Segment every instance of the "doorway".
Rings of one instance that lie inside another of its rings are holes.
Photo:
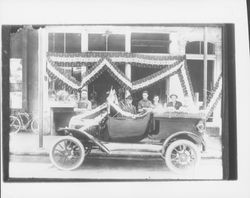
[[[105,102],[111,88],[111,87],[117,91],[122,86],[106,71],[104,71],[100,76],[88,85],[88,95],[91,96],[95,91],[96,95],[96,99],[97,105],[101,105],[102,104]]]
[[[197,93],[199,93],[199,101],[203,101],[203,93],[204,69],[204,65],[203,60],[187,60],[187,63],[190,76],[194,92]],[[214,83],[213,75],[214,69],[214,61],[210,60],[208,60],[207,65],[207,85],[208,97],[209,95],[209,94],[212,90]]]
[[[139,101],[142,99],[142,92],[145,90],[147,90],[149,94],[149,100],[153,101],[153,99],[154,95],[158,95],[162,103],[166,102],[166,79],[164,79],[144,89],[132,93],[133,99],[134,102],[132,103],[136,106],[137,106]],[[132,81],[138,80],[148,76],[161,70],[163,68],[152,68],[136,67],[132,67]]]

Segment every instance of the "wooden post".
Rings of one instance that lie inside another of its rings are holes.
[[[131,51],[131,32],[126,32],[125,37],[125,51],[130,53]],[[125,65],[125,75],[129,78],[127,79],[131,80],[132,74],[131,68],[131,64],[127,63]]]
[[[42,37],[43,35],[42,33],[43,29],[39,29],[38,32],[38,114],[39,132],[39,148],[43,148],[43,76],[44,78],[43,71],[43,66],[44,68],[43,61],[43,50],[42,52],[43,46],[43,41]]]
[[[88,32],[85,30],[84,29],[81,33],[81,52],[87,52],[88,50]],[[88,69],[87,66],[82,66],[81,69],[81,78],[83,79],[86,75]],[[88,86],[86,86],[82,88],[84,89],[82,90],[86,90],[87,94],[87,98],[90,99],[88,92]]]
[[[165,96],[164,95],[165,100],[164,102],[167,104],[168,103],[168,99],[170,92],[170,77],[166,77],[165,84]],[[165,97],[166,96],[166,99]]]
[[[203,108],[205,109],[207,105],[207,27],[204,27],[204,46],[203,44],[204,48],[204,74],[203,89]]]

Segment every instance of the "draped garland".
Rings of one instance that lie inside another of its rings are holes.
[[[215,108],[219,102],[222,96],[222,75],[220,75],[217,80],[212,90],[212,94],[209,97],[207,106],[205,110],[206,118],[206,120],[210,117],[213,112]]]
[[[91,63],[100,61],[100,59],[107,58],[108,58],[114,63],[130,63],[134,65],[132,66],[147,67],[161,67],[163,66],[172,64],[177,61],[181,61],[185,59],[185,56],[180,56],[158,55],[146,55],[133,53],[123,52],[84,52],[82,53],[47,53],[47,58],[49,62],[53,62],[54,66],[67,67],[73,67],[88,66],[90,62]]]
[[[144,78],[131,82],[117,66],[108,58],[103,58],[98,61],[87,73],[87,74],[80,83],[71,76],[64,73],[62,67],[57,66],[50,60],[48,60],[47,68],[48,74],[53,77],[58,77],[61,81],[61,82],[66,84],[66,86],[70,86],[72,89],[76,89],[78,90],[82,88],[92,82],[106,70],[111,74],[111,76],[115,78],[121,86],[129,90],[134,91],[142,89],[160,81],[165,78],[173,75],[181,71],[180,70],[184,65],[184,61],[180,60],[175,62],[174,64],[165,66],[163,69]],[[185,87],[189,87],[192,85],[185,85]]]
[[[161,70],[146,77],[139,80],[133,82],[133,87],[132,91],[139,90],[144,88],[150,86],[150,85],[160,81],[161,80],[171,76],[179,72],[180,68],[184,67],[183,66],[183,61],[179,61],[175,63],[166,67]]]
[[[194,98],[195,98],[192,84],[189,73],[187,66],[186,61],[184,61],[184,65],[180,70],[178,73],[178,75],[182,89],[185,97],[190,96],[194,102]]]
[[[74,91],[80,91],[84,87],[95,80],[97,78],[106,70],[120,85],[124,89],[134,92],[143,89],[156,83],[166,78],[176,74],[178,75],[181,85],[185,97],[190,97],[194,100],[194,95],[188,70],[186,65],[185,56],[156,55],[149,55],[121,52],[86,52],[82,53],[47,53],[47,72],[50,77],[54,79],[56,78],[67,90]],[[161,70],[157,72],[138,80],[131,82],[123,72],[116,65],[121,63],[128,63],[132,66],[158,68]],[[87,70],[86,75],[81,82],[78,81],[73,77],[67,73],[65,69],[77,67],[84,67],[92,67]]]

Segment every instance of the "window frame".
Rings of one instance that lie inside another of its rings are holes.
[[[80,32],[48,32],[48,52],[57,53],[78,53],[82,52],[82,33]],[[66,39],[67,35],[66,37],[67,34],[79,34],[80,36],[80,51],[76,52],[69,52],[65,51],[67,50],[66,42],[67,43]],[[57,52],[55,51],[56,47],[55,35],[57,34],[63,34],[63,52]],[[54,50],[50,51],[50,42],[49,35],[52,34],[52,49]]]

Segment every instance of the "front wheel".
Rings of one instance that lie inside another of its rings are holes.
[[[170,170],[175,172],[178,173],[185,173],[190,171],[194,171],[197,167],[201,158],[199,149],[198,148],[194,143],[188,140],[177,140],[173,142],[172,142],[168,147],[165,154],[165,160],[166,164]]]
[[[77,139],[73,137],[67,136],[59,139],[52,147],[50,153],[50,159],[54,166],[55,165],[58,169],[65,170],[73,170],[77,168],[83,163],[85,156],[85,150],[81,142]]]
[[[10,116],[10,133],[18,133],[20,131],[21,127],[21,123],[19,119],[15,116]]]

